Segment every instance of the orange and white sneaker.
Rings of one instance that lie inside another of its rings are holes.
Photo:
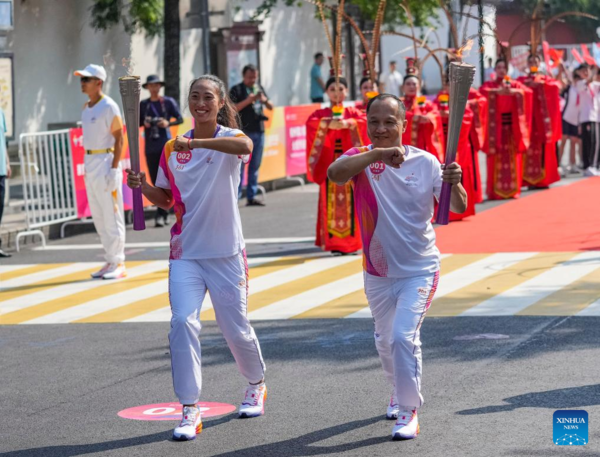
[[[98,279],[102,278],[104,274],[108,272],[111,267],[111,263],[105,263],[98,271],[91,273],[91,277],[94,279]]]
[[[387,408],[386,417],[389,420],[395,420],[398,418],[399,408],[398,402],[396,398],[395,389],[392,393],[391,397],[390,402]]]
[[[200,434],[202,430],[202,424],[200,411],[197,406],[183,406],[182,419],[179,425],[173,430],[173,439],[177,441],[183,441],[194,440],[197,434]]]
[[[257,385],[250,385],[246,388],[245,397],[239,409],[238,413],[240,418],[248,418],[260,416],[264,414],[264,406],[267,396],[267,389],[265,384],[263,383]]]
[[[398,415],[398,418],[392,430],[392,440],[407,440],[416,438],[420,431],[418,420],[417,411],[416,409],[408,410],[401,408]]]
[[[111,264],[108,270],[102,275],[102,279],[108,280],[109,279],[118,279],[126,277],[127,275],[124,263],[120,263],[118,264]]]

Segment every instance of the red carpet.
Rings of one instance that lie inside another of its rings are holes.
[[[571,251],[600,250],[600,178],[588,178],[574,184],[538,191],[534,195],[511,201],[478,214],[473,217],[441,227],[436,227],[437,245],[442,253],[453,253],[540,252],[548,251],[552,252]]]

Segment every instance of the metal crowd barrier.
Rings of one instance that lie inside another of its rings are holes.
[[[28,235],[41,236],[42,244],[45,248],[45,236],[41,228],[48,225],[77,219],[77,206],[75,188],[75,179],[72,159],[69,129],[55,131],[21,134],[19,138],[19,156],[23,181],[24,204],[26,212],[27,230],[17,234],[16,241],[16,247],[19,252],[19,239]]]

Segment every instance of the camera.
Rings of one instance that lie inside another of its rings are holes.
[[[145,118],[146,122],[150,124],[150,129],[149,135],[151,140],[156,140],[160,138],[160,133],[158,125],[161,119],[160,117],[151,117],[149,116]]]

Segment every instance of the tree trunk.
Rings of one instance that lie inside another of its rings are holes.
[[[164,0],[164,69],[165,95],[173,97],[181,107],[180,91],[180,29],[179,0]]]

